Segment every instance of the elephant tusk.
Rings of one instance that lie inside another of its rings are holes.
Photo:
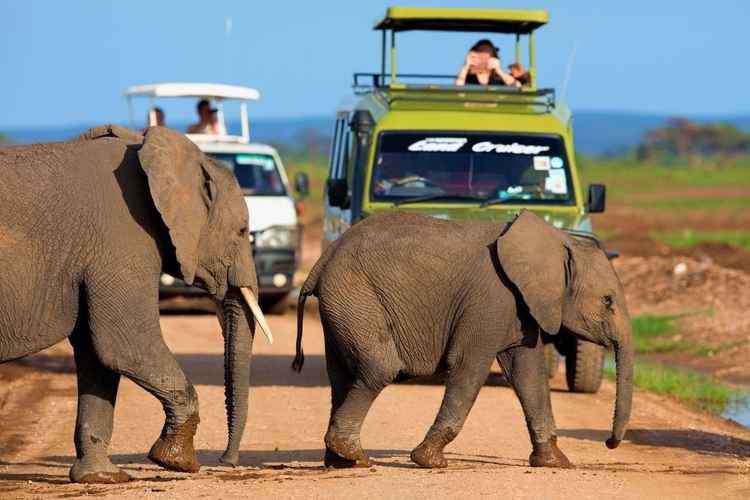
[[[269,327],[264,317],[257,301],[253,293],[245,287],[241,287],[240,290],[243,296],[251,310],[258,324],[261,328],[266,336],[270,344],[273,344],[273,337]]]

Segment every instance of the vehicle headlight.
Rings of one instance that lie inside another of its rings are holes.
[[[297,227],[272,227],[257,234],[254,241],[257,248],[296,248],[298,245],[299,235]]]

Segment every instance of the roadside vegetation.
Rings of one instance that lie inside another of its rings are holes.
[[[722,242],[741,248],[750,254],[750,231],[706,231],[684,230],[682,231],[658,231],[651,233],[653,237],[673,247],[690,247],[701,243],[710,242]]]
[[[684,248],[706,243],[725,243],[750,253],[750,230],[704,231],[689,228],[689,221],[694,213],[722,214],[731,219],[750,210],[750,134],[746,134],[733,125],[721,124],[698,125],[686,119],[674,118],[664,127],[647,132],[639,146],[624,154],[577,158],[582,187],[592,183],[607,184],[608,199],[619,205],[646,208],[655,212],[668,212],[686,222],[686,229],[675,231],[656,231],[649,234],[653,239],[675,248]],[[599,234],[606,243],[608,239],[620,236],[616,231]]]
[[[637,358],[634,367],[634,382],[635,386],[653,393],[669,396],[692,408],[717,413],[724,413],[747,405],[750,400],[750,394],[742,389],[735,387],[724,381],[711,378],[699,373],[653,361]],[[613,358],[605,366],[605,377],[610,380],[616,380],[616,375]]]
[[[750,393],[744,389],[735,387],[728,383],[691,370],[667,365],[638,356],[635,362],[634,384],[647,391],[672,397],[693,408],[722,413],[747,405],[750,401]],[[737,342],[716,346],[703,345],[696,343],[683,341],[680,333],[681,321],[689,314],[662,315],[644,315],[632,319],[634,347],[635,355],[643,355],[676,350],[693,352],[697,354],[708,356],[736,346]],[[614,360],[610,360],[605,369],[605,376],[611,380],[615,380]],[[693,314],[711,314],[710,310]]]
[[[679,350],[680,351],[689,351],[703,355],[713,355],[736,346],[745,342],[734,342],[718,345],[708,345],[692,342],[684,342],[680,333],[682,319],[692,314],[700,314],[711,315],[713,311],[708,310],[702,312],[660,316],[652,315],[644,315],[632,319],[634,349],[636,353],[646,354]]]

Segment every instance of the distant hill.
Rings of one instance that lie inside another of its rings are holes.
[[[633,114],[618,112],[590,112],[582,111],[574,114],[575,143],[578,153],[593,155],[623,152],[637,145],[648,130],[665,125],[672,116],[662,115]],[[331,137],[334,116],[278,120],[252,119],[250,133],[253,141],[287,145],[294,148],[301,147],[310,139],[327,140]],[[19,144],[65,140],[75,137],[95,124],[80,124],[82,125],[51,128],[0,130],[0,134]],[[750,116],[734,117],[698,117],[684,116],[698,123],[732,123],[746,132],[750,132]],[[230,132],[239,132],[239,123],[229,122]],[[187,123],[171,124],[179,130],[185,130]]]

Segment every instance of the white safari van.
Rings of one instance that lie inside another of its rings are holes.
[[[193,98],[193,107],[201,100],[207,100],[215,110],[219,130],[227,131],[224,112],[227,101],[238,103],[240,107],[240,135],[226,132],[220,135],[190,133],[186,135],[206,154],[222,162],[234,172],[243,191],[250,215],[250,236],[257,270],[261,306],[266,313],[283,314],[286,309],[287,297],[293,289],[293,276],[299,264],[301,228],[298,218],[298,208],[277,150],[266,144],[251,142],[246,101],[259,99],[259,92],[252,88],[209,83],[163,83],[131,87],[123,92],[128,102],[131,128],[136,128],[133,113],[132,97],[143,97],[149,100],[149,125],[157,125],[155,98]],[[160,296],[201,294],[203,291],[167,274],[161,276]],[[295,175],[295,189],[302,197],[308,193],[308,180],[305,173]],[[163,108],[169,126],[169,108]]]

